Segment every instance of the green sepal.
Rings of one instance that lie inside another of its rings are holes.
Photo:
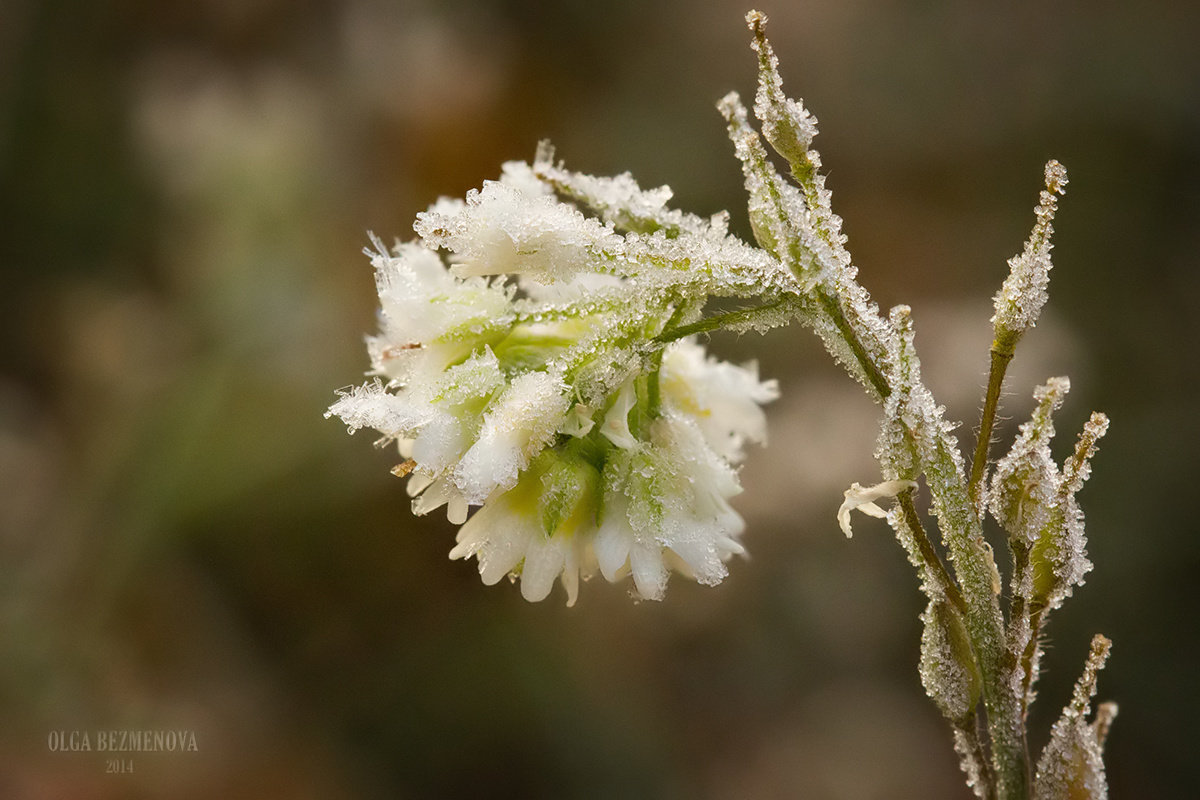
[[[543,530],[548,536],[573,532],[582,524],[595,520],[600,501],[601,480],[599,471],[572,441],[563,446],[544,451],[531,467],[531,472],[540,478],[541,490],[538,502],[538,511]]]

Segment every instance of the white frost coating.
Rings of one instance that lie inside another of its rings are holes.
[[[673,233],[684,232],[701,235],[717,232],[712,225],[699,217],[669,208],[667,204],[674,195],[668,185],[646,190],[642,189],[629,172],[613,177],[599,177],[568,171],[560,164],[555,164],[553,148],[546,142],[542,142],[531,171],[544,182],[548,191],[559,191],[569,198],[584,203],[604,220],[624,229],[644,232],[665,229]]]
[[[481,504],[497,487],[510,488],[516,483],[518,473],[527,466],[532,457],[548,444],[562,423],[569,406],[562,377],[540,372],[519,375],[486,413],[478,439],[464,455],[454,471],[454,482],[472,504]]]
[[[540,179],[531,165],[525,162],[515,161],[510,161],[502,164],[502,172],[500,182],[517,190],[531,197],[549,196],[553,195],[553,189]]]
[[[1051,737],[1038,762],[1033,794],[1034,800],[1058,800],[1062,798],[1086,798],[1090,800],[1107,800],[1107,785],[1102,756],[1103,735],[1116,712],[1115,707],[1107,703],[1103,714],[1098,714],[1096,724],[1087,722],[1091,698],[1095,695],[1097,675],[1107,659],[1111,643],[1104,636],[1095,636],[1083,674],[1076,685],[1072,701],[1064,709],[1062,715],[1052,728]]]
[[[1009,274],[994,300],[995,314],[992,319],[998,339],[1005,337],[1019,336],[1034,326],[1048,297],[1046,290],[1052,265],[1051,255],[1053,226],[1052,222],[1057,209],[1057,195],[1063,195],[1068,181],[1066,170],[1059,162],[1053,160],[1047,163],[1045,170],[1045,187],[1039,195],[1039,203],[1035,209],[1036,221],[1022,253],[1009,260]]]
[[[919,669],[922,683],[928,695],[946,718],[957,725],[965,726],[973,723],[973,713],[980,694],[981,680],[979,671],[971,656],[968,634],[958,613],[944,600],[930,602],[921,618],[924,624]]]
[[[836,514],[840,527],[848,539],[853,535],[850,519],[850,512],[855,509],[875,518],[886,518],[888,514],[873,501],[885,498],[891,498],[906,490],[916,488],[917,484],[910,480],[890,480],[868,487],[863,487],[855,481],[844,493],[845,500]]]
[[[764,33],[767,16],[759,11],[750,11],[745,18],[754,35],[752,46],[760,59],[759,82],[755,100],[755,114],[762,123],[764,136],[778,152],[791,162],[795,171],[795,163],[803,158],[817,133],[817,121],[803,106],[802,102],[789,98],[784,94],[778,68],[779,61]]]
[[[990,789],[985,778],[985,765],[981,760],[973,743],[964,730],[956,727],[953,732],[954,738],[954,748],[959,757],[960,767],[966,776],[967,787],[971,788],[976,797],[985,800],[990,796]]]
[[[1086,554],[1086,537],[1084,531],[1084,515],[1075,496],[1090,474],[1090,460],[1097,448],[1098,440],[1107,432],[1108,420],[1104,414],[1093,413],[1077,440],[1075,451],[1063,467],[1054,512],[1034,550],[1034,557],[1044,558],[1052,569],[1052,579],[1042,588],[1048,608],[1058,608],[1076,585],[1082,585],[1086,574],[1093,568]]]
[[[732,92],[718,102],[718,110],[725,117],[736,154],[742,164],[746,190],[749,196],[748,207],[751,224],[759,244],[782,261],[805,289],[830,277],[829,270],[838,259],[813,228],[803,199],[798,189],[782,180],[769,159],[758,133],[749,125],[747,112],[736,92]]]
[[[474,343],[454,337],[454,333],[482,325],[511,312],[510,292],[478,279],[463,281],[450,274],[438,254],[416,243],[398,244],[390,253],[377,238],[371,237],[376,250],[367,252],[376,271],[376,283],[381,305],[380,313],[381,333],[367,340],[374,372],[398,383],[432,380],[448,366],[471,352]]]
[[[566,279],[581,271],[603,271],[606,255],[620,252],[621,240],[611,228],[546,195],[535,196],[514,185],[486,180],[482,189],[469,191],[465,204],[453,213],[443,213],[435,209],[419,214],[414,228],[430,248],[443,247],[454,253],[455,272],[462,276],[530,273],[546,280]]]
[[[1030,420],[1020,426],[1019,434],[1009,453],[998,462],[989,494],[989,505],[992,513],[1009,535],[1031,545],[1049,522],[1051,511],[1060,488],[1061,478],[1050,451],[1050,443],[1054,435],[1052,415],[1061,405],[1071,385],[1067,377],[1052,378],[1036,390],[1034,396],[1038,404]]]
[[[795,279],[777,260],[728,233],[728,215],[724,212],[703,218],[666,207],[672,195],[668,186],[644,191],[629,174],[608,178],[575,173],[554,162],[552,148],[543,141],[532,169],[548,185],[568,199],[581,203],[625,235],[620,257],[610,268],[626,275],[657,274],[674,284],[701,279],[708,293],[742,297],[760,297],[776,290],[789,291],[797,287]]]
[[[364,427],[377,429],[387,437],[399,438],[419,424],[419,419],[405,400],[388,393],[380,381],[376,380],[361,386],[338,391],[339,398],[325,413],[324,417],[339,416],[345,423],[351,434]]]

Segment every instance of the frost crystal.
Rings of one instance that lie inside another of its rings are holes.
[[[1058,482],[1058,489],[1048,518],[1032,547],[1030,557],[1033,573],[1033,603],[1036,608],[1058,608],[1076,585],[1082,585],[1085,574],[1093,568],[1086,556],[1086,538],[1084,533],[1083,514],[1075,497],[1090,473],[1090,460],[1096,450],[1098,441],[1108,429],[1108,418],[1102,414],[1093,412],[1080,435],[1074,453],[1063,466]]]
[[[754,35],[752,46],[760,60],[759,84],[755,100],[755,113],[762,123],[764,136],[775,150],[789,162],[793,174],[803,186],[812,181],[820,165],[819,158],[809,147],[817,132],[817,122],[800,101],[787,97],[782,90],[782,80],[778,71],[778,59],[765,35],[766,15],[756,10],[747,14],[746,21]]]
[[[927,693],[948,720],[960,727],[973,725],[974,710],[981,692],[981,676],[971,649],[969,637],[961,617],[950,604],[944,601],[931,601],[922,617],[924,625],[921,643],[920,675]]]

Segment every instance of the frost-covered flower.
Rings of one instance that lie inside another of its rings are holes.
[[[769,297],[773,280],[788,280],[775,260],[729,236],[722,217],[706,221],[665,208],[669,189],[644,192],[628,177],[601,179],[575,175],[550,163],[547,149],[534,164],[505,164],[503,176],[460,201],[442,199],[417,219],[420,240],[387,250],[376,240],[372,255],[382,305],[380,334],[368,339],[374,380],[344,392],[330,410],[351,428],[372,427],[399,448],[415,514],[445,507],[448,519],[461,526],[451,558],[475,558],[486,585],[511,575],[531,602],[545,598],[558,578],[574,603],[580,578],[599,573],[612,582],[631,574],[637,595],[659,600],[672,569],[709,585],[723,580],[728,558],[743,551],[739,538],[745,524],[728,502],[741,491],[735,468],[748,442],[766,442],[765,420],[760,405],[779,396],[775,381],[760,381],[755,363],[738,366],[709,357],[701,345],[680,332],[696,322],[709,296],[740,296],[749,284],[746,270],[759,269],[758,288]],[[784,321],[788,311],[774,308],[761,326]]]
[[[711,448],[728,461],[735,463],[743,459],[745,442],[766,443],[766,419],[761,405],[778,398],[779,390],[776,380],[759,381],[757,363],[753,361],[740,366],[709,357],[702,346],[690,340],[680,342],[664,354],[662,381],[663,391],[669,402],[681,411],[692,416]]]
[[[698,427],[684,416],[667,415],[653,422],[647,441],[635,447],[613,452],[603,471],[603,502],[594,549],[599,568],[607,580],[614,581],[631,572],[639,596],[661,600],[670,568],[711,586],[717,584],[728,574],[723,562],[745,551],[738,540],[744,528],[744,522],[727,501],[742,491],[733,468],[708,447]]]

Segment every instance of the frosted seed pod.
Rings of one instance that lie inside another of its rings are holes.
[[[959,613],[947,601],[937,600],[930,603],[922,616],[923,626],[919,671],[926,692],[947,719],[961,728],[973,724],[974,709],[979,701],[982,683],[981,673],[974,657],[967,631]]]

